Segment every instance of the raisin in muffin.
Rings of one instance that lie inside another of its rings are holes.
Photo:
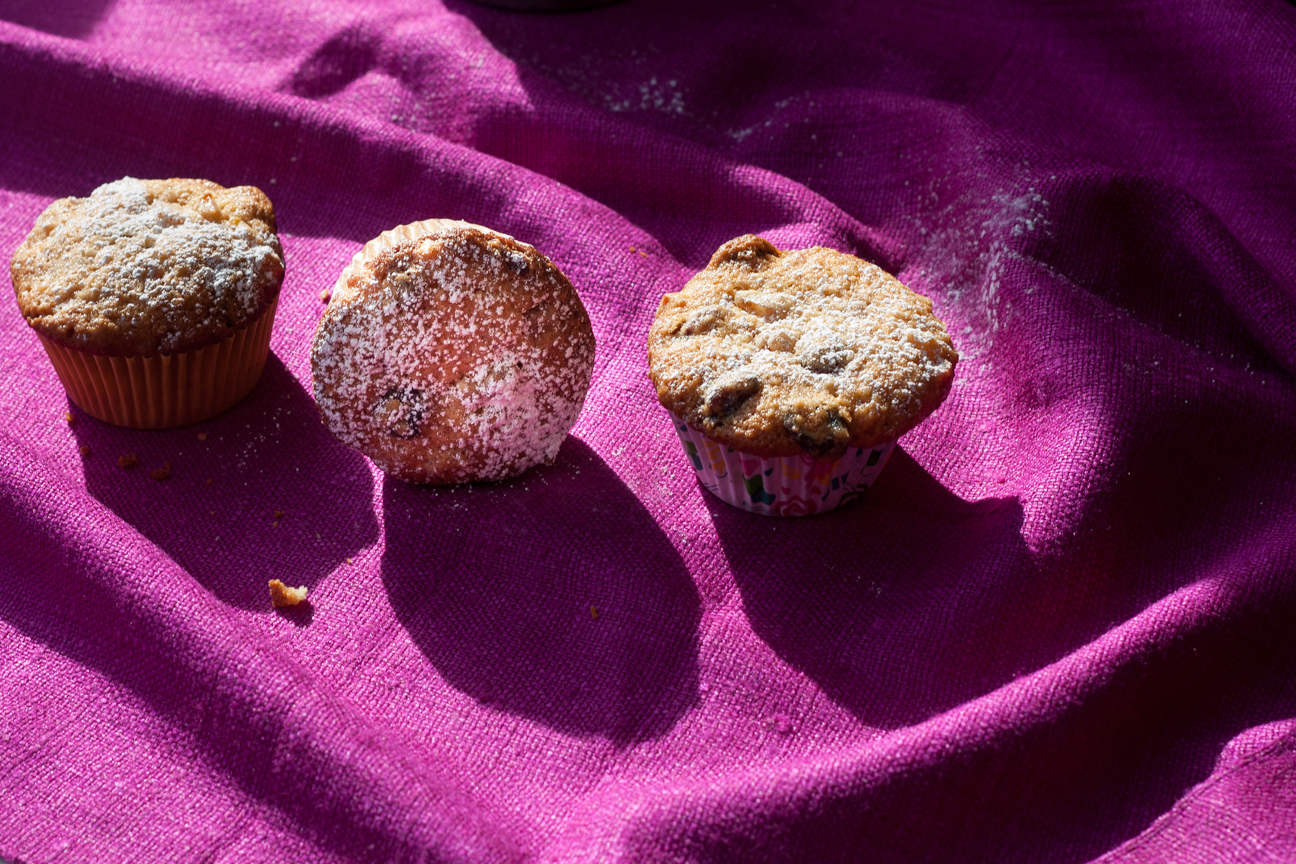
[[[193,423],[223,411],[250,391],[264,367],[270,331],[284,273],[283,254],[270,201],[254,186],[227,188],[199,179],[140,180],[130,177],[98,187],[89,197],[58,199],[45,210],[11,260],[10,272],[21,312],[41,340],[73,402],[93,416],[124,426],[155,428]]]
[[[719,454],[708,462],[719,471],[725,452],[743,454],[754,468],[754,459],[794,458],[822,465],[851,456],[880,467],[875,451],[885,448],[935,410],[950,390],[958,356],[927,298],[917,295],[881,269],[853,256],[820,247],[783,252],[762,238],[749,234],[722,245],[708,265],[679,292],[663,297],[649,335],[650,374],[662,405],[675,417],[677,427],[702,437],[684,444],[700,473],[701,451]],[[777,497],[760,479],[760,497]]]

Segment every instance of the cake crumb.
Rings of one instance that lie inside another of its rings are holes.
[[[353,559],[349,556],[346,560],[347,564],[353,564]]]
[[[118,458],[118,466],[124,469],[129,469],[137,465],[139,460],[136,453],[130,453]]]
[[[199,441],[205,441],[208,437],[206,432],[200,432],[196,434]]]
[[[66,412],[65,417],[66,423],[70,426],[75,424],[76,420],[75,416],[70,412]]]
[[[157,481],[167,481],[172,475],[172,471],[170,461],[164,461],[163,466],[151,472],[150,476]]]
[[[589,608],[590,610],[591,618],[597,620],[599,616],[598,617],[598,612],[595,606],[591,605]]]
[[[211,485],[213,482],[213,478],[207,478],[205,482],[206,482],[206,485]]]
[[[306,600],[308,591],[306,585],[295,588],[287,586],[278,579],[271,579],[268,583],[273,606],[277,608],[295,606]]]
[[[328,303],[331,298],[331,293],[330,289],[325,288],[319,292],[319,297],[322,302]]]
[[[648,257],[647,253],[642,250],[638,250],[638,254],[643,257],[646,258]]]
[[[276,510],[272,513],[275,520],[281,519],[281,518],[286,515],[286,511],[280,510]]]
[[[82,457],[88,457],[91,451],[89,446],[85,445],[81,445],[79,449],[80,453]]]

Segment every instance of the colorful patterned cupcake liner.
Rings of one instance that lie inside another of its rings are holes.
[[[839,459],[817,459],[807,455],[767,458],[747,454],[711,440],[676,417],[672,418],[676,431],[700,482],[710,492],[727,503],[760,515],[801,516],[827,512],[862,496],[883,469],[895,446],[892,442],[865,449],[852,447]]]

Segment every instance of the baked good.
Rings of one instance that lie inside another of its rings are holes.
[[[41,340],[73,402],[92,415],[119,425],[154,428],[197,422],[229,407],[249,392],[262,371],[285,267],[270,200],[253,186],[226,188],[209,181],[193,179],[141,180],[129,177],[99,187],[87,198],[60,198],[45,210],[11,260],[10,271],[21,313]]]
[[[595,343],[588,315],[570,282],[549,259],[529,245],[480,226],[449,220],[429,220],[393,229],[367,244],[340,275],[311,347],[314,394],[326,426],[340,441],[363,452],[390,476],[417,483],[442,484],[501,479],[553,460],[584,403],[594,363]]]
[[[294,607],[307,600],[308,593],[307,586],[292,587],[287,585],[278,579],[270,579],[268,583],[272,605],[277,608]]]
[[[958,356],[928,299],[915,294],[883,270],[856,257],[821,247],[783,252],[761,237],[746,234],[721,246],[708,265],[679,292],[662,298],[649,337],[650,374],[662,405],[674,416],[678,432],[701,436],[684,442],[697,469],[703,449],[716,454],[707,464],[723,468],[723,452],[738,453],[753,471],[761,460],[791,459],[819,467],[809,471],[829,487],[861,484],[834,476],[825,466],[843,460],[860,462],[860,468],[878,468],[896,439],[929,415],[949,393]],[[769,512],[777,493],[762,479],[745,497]],[[759,475],[774,480],[775,463],[760,466]],[[753,476],[744,469],[744,490]]]

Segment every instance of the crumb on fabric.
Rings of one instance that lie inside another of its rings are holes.
[[[214,516],[216,515],[214,510],[209,510],[209,515]]]
[[[275,510],[273,515],[276,520],[280,519],[286,515],[286,511],[280,510]]]
[[[347,564],[353,564],[353,558],[349,557],[346,560]]]
[[[168,480],[173,475],[170,461],[164,461],[163,466],[151,472],[150,476],[155,480],[160,482]]]
[[[326,303],[330,301],[331,295],[331,290],[326,288],[319,292],[319,297],[321,301]]]
[[[590,609],[591,619],[598,619],[598,612],[595,606],[591,605]]]
[[[118,466],[124,469],[129,469],[137,465],[139,461],[136,453],[130,453],[118,458]]]
[[[638,250],[638,254],[642,257],[646,258],[648,257],[647,253],[642,250]]]
[[[67,425],[74,425],[76,421],[75,416],[70,412],[65,412],[65,418]]]
[[[81,445],[79,449],[80,453],[82,457],[88,457],[91,451],[89,446],[85,445]]]
[[[211,485],[213,482],[213,478],[207,478],[205,482],[206,484],[207,485]]]
[[[199,441],[205,441],[208,437],[206,432],[200,432],[196,434]]]
[[[277,579],[271,579],[268,583],[273,606],[277,608],[295,606],[306,600],[308,591],[306,585],[295,588],[287,586],[281,581]]]

